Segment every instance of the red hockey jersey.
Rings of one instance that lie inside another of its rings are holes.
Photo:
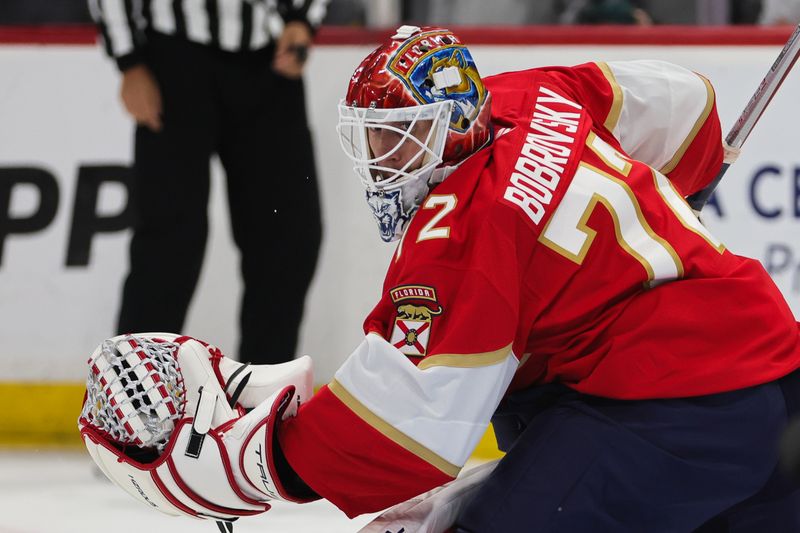
[[[499,75],[484,80],[493,100],[494,143],[469,158],[426,198],[398,246],[385,280],[382,298],[365,322],[366,338],[321,392],[300,409],[298,417],[285,423],[280,439],[290,464],[311,487],[351,515],[382,509],[452,479],[463,465],[506,392],[556,381],[585,393],[619,399],[669,398],[711,394],[776,380],[800,366],[800,334],[789,307],[758,261],[731,254],[697,219],[682,198],[700,189],[716,175],[722,162],[721,133],[711,86],[703,77],[665,62],[641,61],[536,69]]]

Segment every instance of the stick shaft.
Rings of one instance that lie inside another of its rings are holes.
[[[800,55],[800,25],[798,25],[792,34],[735,123],[726,136],[726,143],[734,148],[741,148],[775,94],[781,85]],[[724,163],[719,173],[711,183],[701,190],[686,199],[693,210],[699,211],[706,203],[726,172],[730,165]]]

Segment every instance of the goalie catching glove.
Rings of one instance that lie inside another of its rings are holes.
[[[167,514],[228,521],[270,510],[269,500],[282,500],[301,503],[319,498],[291,471],[276,444],[275,431],[279,421],[295,415],[300,404],[311,396],[313,383],[310,357],[305,357],[278,365],[244,365],[224,357],[218,348],[190,337],[158,333],[120,335],[102,342],[88,361],[90,368],[85,399],[79,422],[81,435],[92,458],[108,478],[140,501]],[[289,491],[286,483],[298,483]],[[288,479],[280,480],[279,469]]]

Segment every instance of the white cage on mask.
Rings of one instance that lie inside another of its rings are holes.
[[[393,190],[401,187],[410,180],[421,178],[426,181],[437,166],[441,164],[453,106],[453,101],[444,101],[410,107],[386,109],[353,107],[342,100],[339,106],[339,118],[337,129],[341,146],[347,156],[354,164],[354,169],[368,191]],[[398,135],[398,142],[393,148],[379,156],[375,156],[369,145],[368,131],[380,129],[392,132]],[[387,165],[387,160],[400,149],[405,142],[413,143],[418,149],[416,153],[398,169]],[[412,134],[416,124],[428,120],[432,121],[430,129],[424,139],[419,139]],[[421,168],[409,170],[421,157]]]

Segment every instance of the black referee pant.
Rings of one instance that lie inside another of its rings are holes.
[[[137,216],[130,248],[130,271],[124,286],[117,332],[156,331],[182,332],[187,311],[201,271],[208,231],[207,211],[211,154],[218,154],[225,171],[233,237],[240,252],[244,290],[241,304],[239,360],[257,363],[278,363],[294,358],[306,293],[315,269],[321,237],[320,209],[311,137],[307,124],[302,80],[288,80],[271,72],[272,48],[256,52],[230,53],[162,35],[149,34],[146,59],[160,87],[163,103],[162,130],[156,133],[141,125],[136,129],[134,203]]]

